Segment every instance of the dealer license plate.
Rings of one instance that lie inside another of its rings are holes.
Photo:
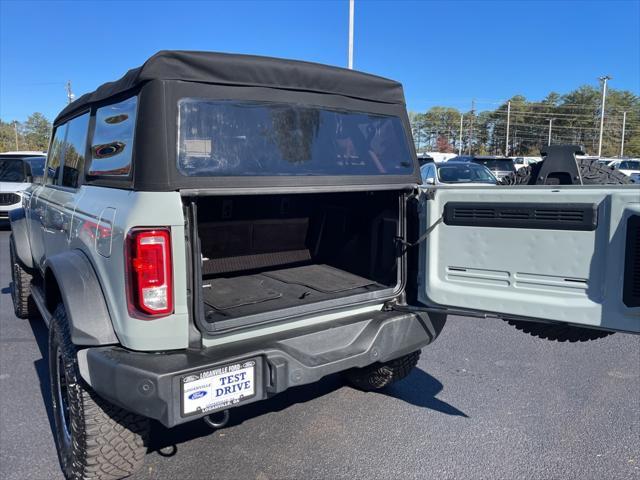
[[[255,378],[256,364],[255,359],[218,367],[184,376],[181,380],[182,412],[183,416],[214,411],[236,405],[255,396],[256,392]]]

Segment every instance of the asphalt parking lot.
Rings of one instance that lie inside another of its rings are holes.
[[[363,393],[347,387],[339,376],[330,376],[317,384],[293,389],[270,400],[231,411],[230,427],[214,432],[199,421],[169,431],[155,424],[145,468],[135,479],[331,479],[335,478],[506,479],[640,479],[640,337],[620,334],[587,344],[558,344],[531,338],[501,321],[452,317],[438,341],[424,350],[418,368],[407,379],[380,393]],[[0,469],[1,479],[62,479],[56,456],[48,404],[46,328],[40,320],[18,320],[12,313],[8,245],[9,231],[0,231]]]

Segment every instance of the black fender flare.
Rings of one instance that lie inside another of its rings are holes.
[[[12,210],[9,213],[10,224],[14,243],[15,251],[19,261],[28,269],[33,269],[34,266],[27,226],[26,216],[24,208],[20,207]]]
[[[102,289],[92,264],[84,253],[79,250],[72,250],[48,257],[45,262],[45,296],[48,296],[53,286],[46,283],[56,280],[59,293],[67,314],[72,341],[75,345],[92,346],[119,344],[119,342],[114,330]],[[47,305],[51,300],[47,298]],[[50,310],[56,307],[50,306]]]

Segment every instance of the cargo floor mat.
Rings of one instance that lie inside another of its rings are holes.
[[[267,272],[262,275],[264,275],[286,283],[302,285],[324,293],[332,293],[341,292],[363,287],[374,284],[374,281],[359,276],[325,265],[320,265],[314,264],[304,266]]]
[[[243,277],[213,279],[203,284],[203,298],[205,303],[218,310],[224,310],[242,306],[255,304],[282,297],[282,293],[268,287],[265,283],[265,279],[258,276],[241,276]]]

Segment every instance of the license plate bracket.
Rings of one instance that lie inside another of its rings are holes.
[[[258,359],[253,358],[211,367],[180,376],[180,412],[182,417],[208,414],[242,404],[254,399],[258,393],[262,391],[262,385],[258,384],[260,365]]]

